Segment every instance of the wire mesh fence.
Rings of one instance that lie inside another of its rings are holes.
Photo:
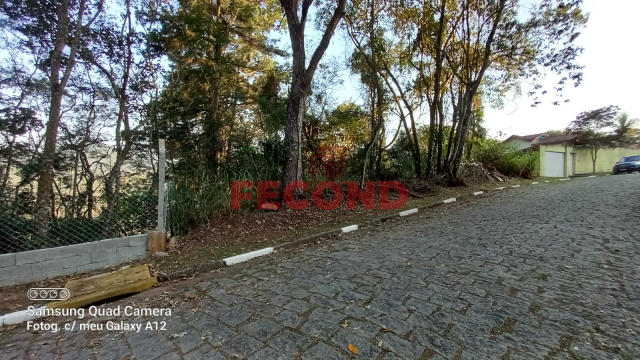
[[[53,189],[49,198],[48,208],[50,213],[43,222],[37,211],[37,165],[27,165],[7,167],[0,161],[0,171],[5,175],[0,181],[0,254],[56,247],[76,244],[144,233],[158,226],[158,188],[157,175],[147,169],[141,169],[132,163],[124,163],[116,177],[109,171],[102,172],[96,171],[89,175],[84,171],[73,169],[56,170],[54,174]],[[164,220],[168,215],[168,206],[164,207]],[[165,192],[165,204],[169,204],[167,192]]]

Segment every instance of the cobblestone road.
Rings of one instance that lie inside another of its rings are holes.
[[[267,259],[227,270],[218,275],[201,280],[168,288],[166,298],[188,299],[177,304],[171,317],[137,318],[135,322],[167,321],[166,331],[117,332],[109,331],[26,332],[24,325],[0,335],[0,358],[123,359],[180,359],[342,359],[350,357],[368,359],[537,359],[550,358],[639,359],[640,353],[640,174],[579,179],[557,184],[541,184],[529,188],[515,189],[429,214],[421,213],[396,225],[385,225],[322,247],[316,247],[282,259]],[[349,343],[358,348],[358,356],[349,351]]]

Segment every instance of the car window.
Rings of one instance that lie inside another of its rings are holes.
[[[626,157],[622,159],[622,162],[631,162],[640,161],[640,156],[629,156],[631,157]]]

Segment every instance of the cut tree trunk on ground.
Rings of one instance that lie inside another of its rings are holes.
[[[78,308],[123,295],[141,292],[155,285],[157,281],[156,277],[151,277],[148,264],[122,269],[113,272],[82,279],[72,280],[66,283],[65,287],[70,293],[69,299],[48,304],[47,308]]]

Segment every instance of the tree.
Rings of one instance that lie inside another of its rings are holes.
[[[339,68],[337,63],[333,61],[328,63],[322,63],[318,66],[320,70],[314,78],[306,99],[305,112],[305,120],[303,124],[303,134],[307,147],[315,156],[318,149],[321,145],[327,145],[324,140],[330,131],[329,120],[332,110],[337,106],[338,100],[333,94],[342,86],[343,82],[339,75]]]
[[[106,16],[98,22],[99,30],[91,33],[95,41],[87,44],[80,50],[80,57],[91,67],[95,67],[101,76],[106,79],[111,89],[111,95],[117,104],[117,113],[115,125],[115,160],[105,181],[104,187],[107,204],[104,217],[108,223],[114,217],[114,210],[120,196],[122,183],[121,170],[125,162],[129,157],[133,143],[133,135],[137,129],[131,127],[131,119],[134,115],[131,110],[130,103],[132,98],[131,85],[134,75],[134,47],[139,40],[137,34],[134,30],[135,25],[131,0],[124,0],[121,5],[122,13],[117,17]],[[109,233],[104,233],[104,237],[114,235]]]
[[[429,106],[429,124],[426,169],[426,178],[431,179],[442,170],[442,158],[444,138],[444,128],[445,116],[444,101],[448,91],[451,87],[452,73],[446,65],[446,51],[451,48],[455,33],[456,27],[451,25],[451,20],[455,18],[456,3],[449,0],[421,0],[395,9],[397,18],[395,28],[408,33],[411,42],[405,45],[408,61],[416,72],[415,86],[419,94],[426,99]]]
[[[184,228],[226,207],[229,180],[242,178],[281,179],[288,183],[302,179],[302,158],[324,145],[347,146],[350,175],[362,181],[376,177],[448,178],[451,184],[463,183],[457,174],[460,164],[487,135],[482,123],[485,104],[493,104],[524,80],[534,81],[533,103],[538,103],[539,81],[547,74],[560,77],[556,92],[560,93],[565,83],[580,84],[582,68],[575,62],[581,50],[573,43],[588,18],[580,11],[581,0],[538,0],[533,7],[516,0],[177,0],[173,1],[113,0],[103,5],[103,0],[0,0],[0,95],[0,193],[30,206],[20,214],[38,219],[38,231],[55,228],[63,219],[103,225],[118,218],[137,180],[146,182],[135,189],[149,194],[156,189],[156,139],[166,137],[170,175],[184,195],[180,201],[206,196],[206,201],[188,201]],[[348,67],[359,78],[362,103],[337,99],[342,65],[322,60],[339,25],[344,23]],[[292,50],[289,63],[279,63],[272,57],[290,55],[275,46],[274,30],[279,30],[285,17]],[[630,120],[620,118],[618,138],[629,138]],[[319,37],[309,41],[307,22],[311,18]]]
[[[174,139],[169,145],[177,145],[190,161],[201,163],[216,173],[232,145],[233,131],[239,116],[247,103],[251,103],[259,90],[250,85],[261,73],[272,72],[274,64],[268,56],[272,54],[285,55],[268,43],[268,34],[280,17],[276,1],[260,1],[250,0],[230,1],[226,0],[212,1],[195,0],[181,3],[177,8],[170,3],[157,10],[149,9],[160,13],[155,20],[160,28],[151,33],[152,42],[161,54],[166,55],[171,64],[165,87],[158,104],[163,120],[167,124],[166,135]]]
[[[549,130],[545,132],[544,133],[544,134],[549,135],[559,135],[566,134],[566,131],[564,130]]]
[[[284,183],[291,183],[302,179],[302,157],[301,150],[305,100],[311,85],[312,79],[322,57],[328,47],[335,30],[344,15],[347,0],[337,0],[336,6],[326,24],[322,37],[307,66],[305,44],[305,28],[310,8],[315,0],[279,0],[285,14],[291,43],[292,55],[292,64],[291,83],[287,107],[287,121],[285,127],[285,146],[287,158],[283,176]]]
[[[370,111],[370,139],[365,145],[361,181],[363,187],[369,158],[369,171],[373,174],[373,164],[376,157],[380,160],[384,144],[380,141],[384,134],[384,112],[387,107],[385,98],[386,92],[381,74],[383,70],[382,60],[385,56],[389,45],[383,37],[385,30],[381,25],[387,1],[370,0],[366,1],[352,1],[346,23],[347,34],[356,48],[350,59],[350,64],[352,71],[360,76],[360,81],[367,89],[368,100]],[[376,142],[378,146],[378,154],[369,157],[370,150]],[[403,111],[398,101],[399,111]],[[402,120],[406,127],[403,115]],[[378,165],[378,174],[380,169]]]
[[[49,108],[43,149],[40,159],[40,166],[38,174],[37,205],[36,219],[41,230],[45,229],[49,218],[53,191],[53,173],[58,131],[60,126],[62,106],[65,89],[75,67],[77,54],[84,35],[103,10],[103,0],[96,0],[93,4],[88,0],[70,1],[72,0],[27,2],[16,0],[1,2],[1,11],[10,19],[10,27],[22,36],[21,41],[35,54],[48,53],[48,57],[36,65],[42,69],[48,74],[51,99]]]
[[[541,102],[539,95],[547,92],[540,83],[547,74],[558,76],[559,80],[555,87],[556,95],[560,97],[566,82],[580,85],[582,67],[575,62],[582,49],[573,43],[587,20],[580,7],[582,1],[543,0],[527,9],[521,2],[510,0],[413,0],[409,1],[377,0],[360,0],[352,2],[354,10],[347,15],[348,35],[360,53],[377,62],[379,73],[396,103],[405,135],[404,140],[414,157],[416,176],[431,178],[436,174],[446,175],[451,184],[463,183],[457,175],[465,152],[469,152],[473,146],[467,146],[468,139],[481,137],[483,133],[480,125],[483,101],[499,106],[501,97],[511,90],[519,95],[519,83],[523,80],[533,81],[535,90],[531,94],[535,105]],[[420,144],[415,121],[423,111],[423,105],[428,105],[429,123],[426,145]],[[426,171],[421,172],[421,163],[426,160]],[[379,32],[367,31],[373,28],[381,28]]]
[[[93,219],[98,202],[95,195],[97,188],[95,184],[99,182],[97,174],[104,164],[105,158],[109,157],[108,148],[103,147],[107,137],[103,134],[104,128],[113,128],[112,122],[118,107],[114,104],[103,101],[109,93],[109,86],[94,79],[94,74],[85,66],[85,72],[72,81],[72,87],[81,93],[73,108],[72,116],[66,118],[61,124],[62,133],[59,139],[59,152],[70,153],[68,157],[73,157],[72,176],[67,177],[62,174],[62,183],[67,183],[67,187],[72,189],[66,217]]]
[[[626,112],[622,112],[616,119],[616,127],[615,132],[619,139],[620,140],[624,140],[624,137],[634,130],[634,126],[640,121],[639,119],[630,119],[628,114]]]
[[[445,162],[447,175],[451,184],[461,183],[458,174],[472,118],[474,98],[483,86],[499,94],[516,83],[519,78],[531,79],[535,84],[535,90],[528,95],[535,96],[538,92],[547,93],[539,83],[544,74],[543,70],[561,77],[555,87],[556,93],[560,95],[567,81],[571,81],[575,87],[580,84],[582,77],[581,66],[575,63],[582,49],[573,44],[581,29],[586,23],[587,17],[580,11],[581,0],[566,1],[554,0],[543,0],[537,6],[532,8],[529,18],[523,21],[520,15],[521,6],[517,1],[497,0],[463,0],[450,21],[456,28],[455,40],[445,54],[448,65],[453,73],[458,91],[456,97],[452,96],[453,109],[454,135],[448,146],[451,151]],[[537,96],[534,104],[539,103]]]
[[[25,160],[30,154],[29,144],[24,135],[38,132],[43,126],[41,119],[38,115],[36,102],[44,100],[46,94],[40,94],[42,89],[46,89],[46,83],[37,73],[37,69],[30,68],[28,62],[20,55],[23,50],[21,45],[4,36],[0,46],[8,54],[7,61],[0,64],[0,113],[0,160],[0,195],[7,190],[11,173],[13,167],[20,164],[20,160]]]
[[[614,147],[617,139],[616,131],[616,117],[619,111],[617,106],[612,105],[605,107],[580,113],[569,125],[566,130],[569,133],[578,134],[580,143],[590,148],[593,168],[593,173],[595,173],[596,166],[597,154],[600,149]]]

